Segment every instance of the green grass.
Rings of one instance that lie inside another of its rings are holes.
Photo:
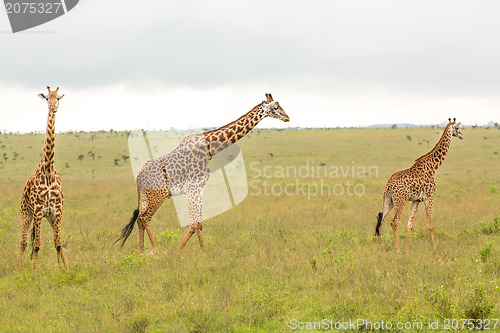
[[[129,164],[121,158],[128,153],[126,132],[111,132],[57,134],[55,166],[62,179],[65,197],[62,240],[69,266],[66,270],[57,268],[51,227],[44,221],[42,225],[42,243],[37,271],[33,271],[27,249],[22,270],[17,269],[20,235],[19,203],[24,184],[38,164],[44,135],[0,135],[0,183],[3,190],[0,205],[0,325],[2,332],[106,331],[157,332],[288,331],[291,319],[306,322],[327,320],[340,321],[362,319],[388,322],[422,321],[426,326],[429,321],[466,318],[500,318],[500,227],[499,155],[500,129],[463,129],[464,140],[453,139],[449,154],[436,175],[437,188],[434,207],[434,227],[437,249],[432,251],[428,237],[423,206],[418,209],[408,251],[395,252],[390,224],[391,213],[382,226],[382,248],[376,251],[374,232],[377,213],[381,210],[383,188],[387,179],[393,172],[409,167],[416,158],[431,149],[441,134],[441,129],[416,128],[410,129],[254,130],[240,142],[249,181],[253,185],[247,198],[235,208],[204,223],[205,251],[201,253],[195,235],[181,252],[175,248],[188,229],[180,227],[172,201],[168,200],[152,220],[153,232],[160,247],[160,255],[155,257],[139,255],[137,226],[123,248],[112,246],[137,205],[135,184]],[[318,168],[375,166],[378,173],[328,177],[278,174],[280,168],[298,169],[308,162]],[[303,195],[298,186],[308,191],[362,183],[363,195]],[[294,195],[254,195],[258,188],[263,190],[264,181],[276,190],[288,186]],[[400,225],[401,243],[406,235],[407,207]],[[256,175],[267,166],[272,178]],[[146,253],[151,246],[146,236]]]

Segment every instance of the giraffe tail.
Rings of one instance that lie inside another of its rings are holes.
[[[380,212],[379,211],[377,219],[377,223],[375,231],[376,236],[380,236],[380,229],[382,222],[383,214],[384,213]]]
[[[138,207],[135,211],[134,209],[133,215],[129,223],[122,229],[120,237],[113,243],[113,245],[120,241],[122,241],[121,246],[122,247],[130,235],[133,229],[135,223],[138,217],[140,212],[139,210],[141,197],[140,195],[140,191],[139,187],[137,187],[138,195]]]
[[[113,243],[113,245],[118,242],[122,240],[121,247],[122,247],[130,235],[132,231],[139,214],[139,209],[135,209],[137,210],[134,210],[133,215],[129,223],[123,228],[121,232],[121,236]]]

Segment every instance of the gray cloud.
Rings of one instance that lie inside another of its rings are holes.
[[[498,91],[500,47],[499,39],[500,23],[496,16],[500,11],[500,3],[493,1],[421,1],[417,2],[389,1],[313,1],[307,4],[302,1],[132,1],[82,1],[69,14],[34,30],[50,30],[56,33],[1,34],[0,83],[41,87],[51,81],[75,87],[110,85],[122,82],[140,85],[149,82],[159,82],[165,85],[204,87],[261,82],[266,87],[278,83],[286,83],[297,90],[311,89],[328,91],[351,86],[356,89],[381,86],[393,91],[433,94],[490,94]]]

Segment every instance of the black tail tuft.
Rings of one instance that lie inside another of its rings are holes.
[[[138,217],[139,213],[139,209],[135,209],[132,217],[130,221],[122,230],[120,238],[117,239],[113,244],[113,245],[122,240],[122,242],[121,246],[122,248],[124,244],[127,239],[130,235],[133,229],[135,223]]]
[[[377,236],[380,236],[380,229],[382,222],[383,213],[381,212],[379,212],[377,219],[377,223],[375,232]]]

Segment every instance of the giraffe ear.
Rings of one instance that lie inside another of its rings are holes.
[[[57,98],[59,100],[63,98],[64,96],[64,94],[62,95]]]
[[[42,93],[41,93],[37,95],[39,96],[39,97],[43,99],[46,99],[46,96]]]
[[[461,123],[462,122],[459,122],[455,124],[455,127],[458,128],[460,127]]]

